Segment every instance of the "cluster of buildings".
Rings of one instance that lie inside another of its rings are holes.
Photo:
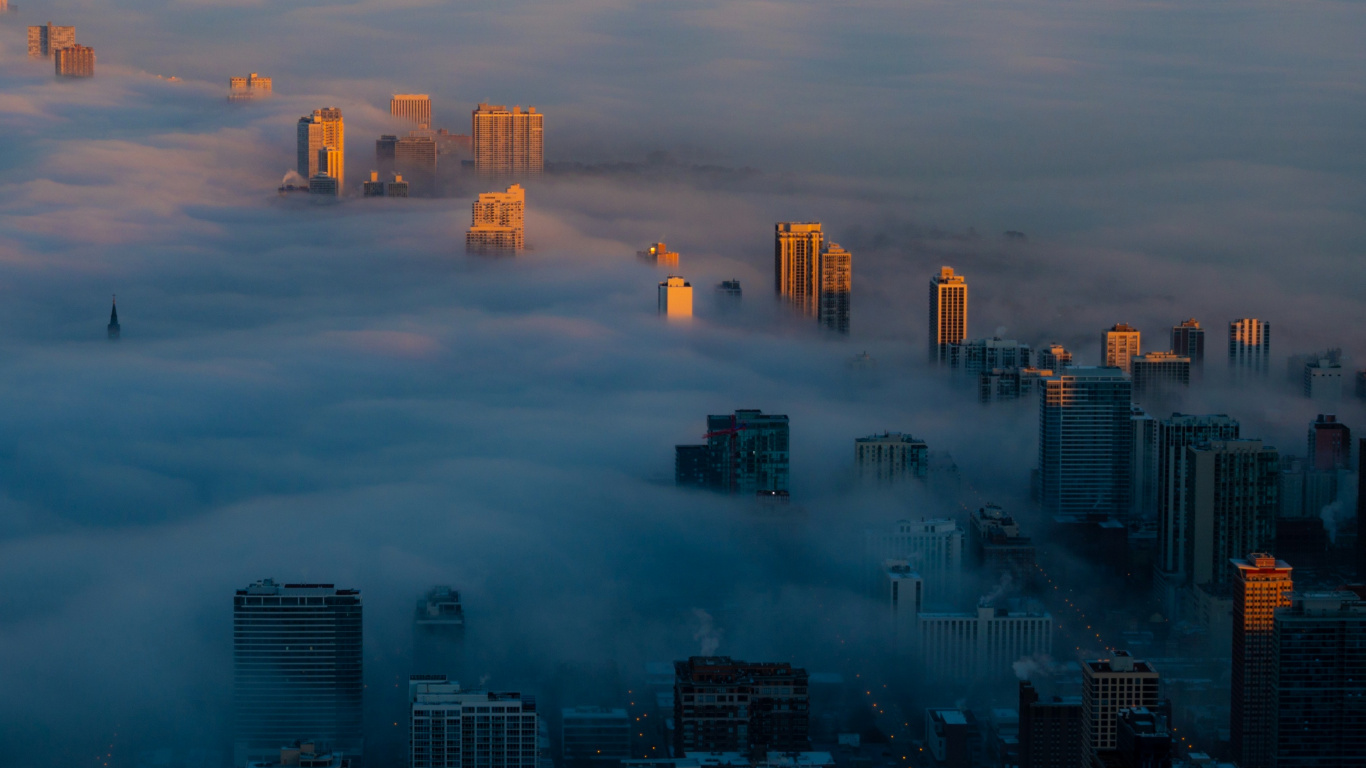
[[[27,31],[27,48],[29,57],[35,59],[53,59],[56,76],[69,78],[90,77],[94,75],[96,58],[93,48],[77,44],[74,26],[57,26],[50,22],[46,25],[28,26]]]

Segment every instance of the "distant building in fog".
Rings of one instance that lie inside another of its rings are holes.
[[[1010,573],[1017,583],[1029,580],[1036,570],[1036,549],[1029,537],[1023,535],[1017,522],[998,505],[988,504],[970,515],[969,534],[973,558],[977,564],[991,576],[1003,573]]]
[[[852,285],[852,255],[837,244],[831,243],[821,254],[820,261],[819,290],[816,315],[819,323],[826,328],[845,334],[850,332],[850,300]]]
[[[963,275],[956,275],[951,267],[942,267],[938,275],[931,278],[929,288],[929,354],[931,362],[943,363],[948,361],[950,346],[963,341],[967,334],[968,288]]]
[[[513,255],[525,249],[524,231],[525,193],[521,185],[513,184],[504,192],[481,193],[472,206],[472,225],[467,231],[466,246],[467,252],[500,255]]]
[[[665,281],[658,284],[658,308],[659,314],[670,319],[689,318],[693,317],[693,293],[691,285],[679,276],[669,276]]]
[[[662,242],[653,243],[647,250],[637,252],[637,257],[643,262],[662,267],[678,267],[679,253],[669,251],[666,244]]]
[[[717,285],[715,292],[721,299],[735,303],[738,303],[742,297],[742,288],[739,279],[723,281]]]
[[[256,99],[272,95],[273,91],[273,83],[272,78],[260,76],[254,72],[245,77],[234,76],[230,78],[230,91],[228,97],[230,101],[239,101]]]
[[[1041,381],[1044,391],[1040,400],[1039,473],[1041,500],[1046,511],[1055,515],[1122,514],[1130,510],[1132,437],[1131,424],[1131,383],[1120,370],[1110,367],[1070,367]]]
[[[924,578],[924,596],[927,602],[937,605],[949,604],[960,590],[963,568],[963,531],[953,519],[941,518],[919,521],[899,520],[890,531],[865,530],[865,559],[871,570],[871,582],[879,587],[884,579],[883,566],[887,560],[903,560]]]
[[[413,622],[413,669],[422,673],[444,674],[454,680],[462,674],[465,638],[465,620],[460,593],[448,586],[435,586],[428,591],[423,599],[418,600]]]
[[[340,196],[341,188],[338,179],[325,173],[318,173],[309,179],[309,185],[308,190],[311,195],[318,195],[334,197]]]
[[[1159,673],[1147,662],[1133,658],[1127,651],[1116,651],[1112,658],[1082,662],[1083,683],[1082,700],[1084,766],[1091,768],[1102,768],[1105,764],[1102,753],[1114,752],[1117,745],[1117,718],[1121,709],[1141,707],[1156,708],[1159,703]]]
[[[1136,403],[1160,397],[1165,394],[1173,394],[1190,387],[1192,359],[1172,352],[1161,352],[1155,351],[1142,355],[1136,355],[1131,358],[1130,367],[1133,386],[1133,398]]]
[[[1193,370],[1199,370],[1203,365],[1205,346],[1205,331],[1201,327],[1199,322],[1192,318],[1180,323],[1173,327],[1171,333],[1171,351],[1178,355],[1190,358]]]
[[[631,758],[632,721],[625,709],[588,706],[561,709],[562,766],[573,768],[607,762],[615,765],[618,761]]]
[[[981,679],[1006,679],[1014,677],[1012,665],[1022,658],[1031,658],[1052,653],[1053,620],[1049,614],[1040,610],[1011,611],[980,604],[975,613],[921,613],[918,620],[916,648],[924,665],[924,673],[933,679],[950,680],[960,683]]]
[[[907,434],[886,432],[855,439],[855,459],[860,477],[863,481],[894,482],[907,479],[925,480],[928,472],[928,448],[925,442]]]
[[[1252,318],[1246,318],[1229,322],[1228,353],[1229,367],[1234,374],[1245,373],[1265,376],[1269,370],[1270,360],[1270,323]]]
[[[45,25],[27,27],[27,49],[29,58],[54,58],[55,52],[63,48],[71,47],[76,45],[74,26],[55,26],[50,22]]]
[[[431,125],[431,100],[427,94],[394,94],[391,98],[391,115],[416,124],[423,128]]]
[[[1131,371],[1131,362],[1132,358],[1141,354],[1141,335],[1138,330],[1124,323],[1119,323],[1102,333],[1102,355],[1103,365],[1107,367],[1117,367],[1127,373]]]
[[[891,649],[897,653],[905,653],[914,650],[916,623],[923,608],[924,579],[903,559],[888,559],[882,565],[884,596],[888,601],[891,630]]]
[[[1343,370],[1339,362],[1327,356],[1323,356],[1307,363],[1303,370],[1303,391],[1305,397],[1324,403],[1335,403],[1341,399],[1343,387]]]
[[[543,172],[544,164],[543,131],[544,115],[531,108],[524,111],[518,106],[509,111],[505,106],[480,103],[472,114],[472,149],[476,173],[484,177],[537,176]]]
[[[1018,400],[1031,397],[1040,387],[1041,380],[1054,375],[1055,370],[1030,367],[1022,368],[994,368],[982,370],[978,375],[978,397],[980,402],[986,403]]]
[[[111,300],[111,313],[110,320],[107,326],[107,336],[109,340],[116,341],[120,339],[121,335],[121,327],[118,320],[116,304],[116,299]]]
[[[93,77],[95,70],[96,57],[93,48],[77,45],[57,49],[54,54],[55,64],[55,74],[60,77]]]
[[[706,445],[676,445],[676,480],[679,485],[702,487],[727,493],[751,496],[758,494],[786,496],[789,490],[789,424],[787,415],[765,414],[756,409],[741,409],[730,415],[708,415],[707,420]]]
[[[1027,368],[1031,365],[1031,346],[1012,339],[994,337],[956,342],[947,345],[947,356],[950,367],[964,371],[973,376],[992,369]]]
[[[1351,430],[1331,414],[1319,414],[1316,419],[1310,426],[1307,444],[1309,465],[1316,470],[1326,470],[1349,469],[1351,465],[1350,457],[1351,449]]]
[[[409,683],[410,723],[409,768],[538,768],[540,748],[538,737],[540,721],[535,699],[516,692],[467,692],[441,675],[413,675]]]
[[[1038,350],[1035,362],[1036,367],[1042,369],[1049,369],[1056,373],[1061,373],[1063,368],[1071,366],[1073,362],[1073,354],[1060,344],[1053,343],[1046,347]]]
[[[694,657],[675,663],[674,708],[674,754],[679,755],[700,752],[735,752],[748,757],[765,756],[769,751],[800,752],[809,750],[809,677],[805,669],[795,668],[786,662],[750,663],[722,656]]]
[[[291,745],[278,748],[278,759],[274,758],[253,760],[246,763],[246,768],[291,768],[296,767],[319,768],[352,768],[352,758],[341,752],[331,750],[326,744],[296,740]]]

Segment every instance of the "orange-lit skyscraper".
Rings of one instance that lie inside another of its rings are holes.
[[[73,45],[54,50],[55,74],[60,77],[93,77],[95,69],[96,57],[92,47]]]
[[[1120,322],[1102,334],[1102,352],[1103,366],[1119,368],[1127,373],[1131,371],[1131,363],[1132,357],[1141,355],[1141,333],[1133,327]]]
[[[55,26],[50,21],[47,25],[29,26],[27,30],[27,46],[29,58],[53,58],[56,51],[67,47],[76,46],[74,26]]]
[[[1238,319],[1229,323],[1228,352],[1229,367],[1236,374],[1241,372],[1265,375],[1269,371],[1270,355],[1270,323],[1253,318]]]
[[[931,362],[947,363],[950,346],[966,339],[968,299],[968,288],[964,278],[949,267],[942,267],[940,273],[931,279],[929,287],[929,355]]]
[[[819,285],[817,319],[821,325],[844,334],[849,333],[849,319],[852,276],[852,258],[850,252],[833,243],[820,253]]]
[[[541,174],[544,167],[543,136],[543,115],[532,107],[523,112],[518,105],[509,110],[504,106],[480,103],[472,115],[472,149],[476,171],[482,176],[524,176]]]
[[[273,91],[273,82],[271,77],[263,77],[254,72],[245,77],[235,76],[230,78],[230,92],[228,97],[230,101],[243,101],[270,96]]]
[[[297,172],[308,179],[323,171],[336,180],[339,190],[344,188],[344,124],[340,108],[330,107],[314,111],[310,116],[300,117],[297,126]],[[329,150],[327,155],[323,156],[323,150]]]
[[[1234,571],[1231,713],[1231,745],[1235,761],[1243,768],[1270,768],[1275,740],[1274,732],[1276,703],[1273,687],[1276,665],[1274,630],[1275,609],[1290,605],[1289,593],[1292,589],[1291,567],[1268,553],[1253,553],[1246,559],[1231,559]]]
[[[472,206],[472,224],[467,233],[466,248],[469,252],[491,254],[513,254],[524,249],[524,228],[525,192],[521,186],[513,184],[504,192],[481,193]]]
[[[780,222],[775,225],[775,291],[794,305],[814,314],[820,285],[819,258],[824,242],[821,223],[815,222]]]
[[[666,281],[659,283],[658,288],[658,304],[659,314],[671,319],[690,318],[693,314],[693,293],[691,285],[679,276],[669,276]]]
[[[394,94],[391,98],[391,115],[404,119],[423,127],[429,126],[431,122],[431,104],[430,97],[426,94]]]

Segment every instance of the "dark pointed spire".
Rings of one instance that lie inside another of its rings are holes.
[[[117,340],[120,338],[121,328],[119,323],[117,314],[116,295],[111,302],[111,314],[110,321],[107,327],[108,335],[108,340]]]

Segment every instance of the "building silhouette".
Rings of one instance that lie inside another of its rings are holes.
[[[1264,376],[1269,372],[1271,335],[1269,322],[1258,320],[1254,318],[1245,318],[1229,322],[1228,353],[1229,367],[1234,374],[1254,374]]]
[[[1316,420],[1310,425],[1307,442],[1307,456],[1311,468],[1318,471],[1345,470],[1351,468],[1351,430],[1331,414],[1318,414]]]
[[[525,202],[525,190],[519,185],[513,184],[504,192],[481,193],[472,205],[472,223],[466,235],[466,251],[473,253],[500,255],[513,255],[525,249],[524,230]]]
[[[234,101],[250,100],[270,96],[273,92],[273,82],[271,77],[263,77],[254,72],[245,77],[236,76],[230,77],[230,85],[229,100]]]
[[[1232,681],[1231,686],[1230,747],[1240,768],[1271,768],[1274,743],[1275,701],[1273,687],[1275,673],[1274,622],[1276,609],[1290,604],[1289,595],[1292,589],[1292,568],[1287,564],[1266,553],[1256,552],[1244,558],[1231,558],[1233,585]]]
[[[1200,369],[1203,365],[1205,346],[1205,332],[1196,319],[1192,318],[1180,323],[1173,327],[1171,333],[1171,350],[1176,354],[1190,358],[1193,369]]]
[[[806,670],[792,667],[790,663],[750,663],[723,656],[695,656],[675,663],[674,702],[674,754],[681,755],[691,752],[735,752],[750,757],[767,756],[768,752],[799,752],[809,750],[809,678]]]
[[[956,521],[947,517],[916,521],[900,520],[889,530],[865,530],[865,562],[869,569],[869,582],[876,591],[884,582],[884,564],[890,560],[903,561],[924,579],[923,598],[935,608],[954,604],[960,589],[964,564],[964,534]]]
[[[1061,344],[1053,343],[1048,346],[1037,351],[1035,366],[1040,369],[1047,369],[1060,374],[1063,368],[1071,366],[1073,361],[1072,353]]]
[[[358,758],[363,752],[362,723],[362,605],[359,590],[339,589],[330,584],[280,584],[265,578],[235,592],[234,603],[234,765],[240,765],[259,756],[267,757],[306,734]]]
[[[818,297],[817,320],[822,326],[843,334],[848,334],[850,330],[850,300],[852,285],[852,258],[850,253],[842,248],[838,244],[832,243],[821,253],[820,270],[820,284]]]
[[[910,479],[925,480],[928,472],[928,448],[926,443],[908,434],[886,432],[855,439],[855,461],[861,480],[889,483]]]
[[[1045,510],[1056,515],[1124,514],[1130,509],[1132,436],[1130,419],[1131,383],[1117,367],[1074,367],[1042,380],[1043,389],[1040,400],[1039,463],[1039,493]]]
[[[679,485],[702,487],[727,493],[751,496],[760,494],[786,496],[789,490],[789,424],[787,415],[764,414],[759,410],[741,409],[730,415],[708,415],[707,420],[706,445],[676,445],[676,480]]]
[[[1134,658],[1126,651],[1116,651],[1111,659],[1085,661],[1081,664],[1083,677],[1082,700],[1083,733],[1082,746],[1084,765],[1090,768],[1103,768],[1106,755],[1117,749],[1117,720],[1120,710],[1140,707],[1155,708],[1159,705],[1159,674],[1149,663]]]
[[[625,709],[588,706],[561,709],[561,765],[567,768],[584,768],[598,764],[617,765],[618,761],[631,758],[632,720]]]
[[[111,300],[111,311],[110,320],[107,326],[107,338],[111,341],[116,341],[120,339],[121,335],[121,327],[118,320],[116,302],[116,298]]]
[[[543,131],[544,115],[531,108],[523,112],[518,105],[509,111],[505,106],[480,103],[472,114],[472,150],[476,173],[482,176],[539,176],[544,170]]]
[[[942,267],[938,275],[931,278],[929,286],[929,361],[942,363],[948,360],[950,346],[963,341],[967,336],[968,287],[964,278],[949,267]]]
[[[1083,707],[1081,697],[1054,697],[1048,702],[1041,701],[1039,694],[1029,681],[1021,681],[1019,685],[1019,722],[1020,768],[1078,768],[1083,765]]]
[[[409,682],[410,728],[410,751],[408,765],[412,768],[538,768],[540,754],[539,735],[541,721],[534,698],[515,692],[463,692],[458,683],[448,681],[444,675],[412,675]]]
[[[658,284],[658,308],[659,314],[670,319],[691,318],[693,314],[693,293],[691,285],[679,276],[669,276],[666,280]]]
[[[54,53],[55,73],[58,77],[94,77],[96,58],[93,48],[79,45],[73,45],[57,49]]]
[[[27,27],[27,49],[29,58],[54,58],[55,52],[64,48],[75,46],[76,42],[74,26],[55,26],[50,21],[47,25],[31,26]]]
[[[1189,584],[1199,587],[1210,584],[1222,587],[1229,584],[1232,574],[1226,564],[1243,553],[1263,551],[1274,542],[1279,482],[1279,456],[1277,450],[1256,439],[1213,440],[1201,445],[1186,447],[1186,489],[1190,502],[1187,510],[1189,537],[1185,558]]]
[[[427,674],[444,674],[453,680],[458,679],[463,670],[466,627],[460,593],[449,586],[434,586],[417,602],[413,620],[413,668]]]
[[[1030,537],[1023,535],[1017,521],[997,505],[989,503],[970,515],[969,535],[973,557],[977,565],[990,576],[1009,573],[1015,583],[1027,583],[1037,571],[1036,548]]]
[[[1131,372],[1131,362],[1133,357],[1141,355],[1141,335],[1138,330],[1124,323],[1119,323],[1102,333],[1102,355],[1103,365],[1107,367],[1117,367],[1127,373]]]
[[[424,127],[431,125],[431,104],[430,97],[426,94],[394,94],[391,98],[390,107],[392,116],[400,118]]]
[[[1142,355],[1136,355],[1131,358],[1130,369],[1133,385],[1133,397],[1135,402],[1143,402],[1160,398],[1163,394],[1173,394],[1190,387],[1192,359],[1173,352],[1159,352],[1155,351]]]
[[[345,170],[344,151],[345,131],[341,110],[333,106],[315,110],[311,115],[300,118],[297,125],[297,170],[300,175],[311,181],[315,175],[325,174],[335,180],[339,195],[345,187]]]
[[[1274,746],[1270,764],[1280,768],[1299,766],[1332,766],[1358,768],[1366,764],[1366,603],[1358,586],[1351,591],[1293,593],[1287,606],[1275,611],[1272,668],[1273,675],[1267,708],[1273,719]]]

